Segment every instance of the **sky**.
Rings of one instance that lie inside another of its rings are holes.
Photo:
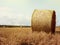
[[[51,10],[49,9],[54,10],[56,11],[56,26],[60,26],[60,0],[0,0],[0,24],[3,25],[22,25],[31,26],[31,17],[34,10],[35,9],[48,9]]]

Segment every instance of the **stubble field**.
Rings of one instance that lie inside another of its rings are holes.
[[[57,27],[56,30],[55,34],[51,34],[51,33],[48,34],[44,32],[32,32],[32,31],[31,27],[16,27],[10,28],[6,27],[8,28],[2,27],[0,29],[0,45],[60,45],[60,33],[59,35],[60,31],[60,27]]]

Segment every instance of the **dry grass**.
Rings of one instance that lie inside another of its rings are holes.
[[[32,32],[31,28],[0,28],[0,45],[60,45],[60,39],[59,41],[60,37],[59,34],[60,36],[60,34],[55,33],[57,34],[54,35],[49,34],[51,33],[48,34],[44,32],[38,32],[40,33],[36,32]]]
[[[60,31],[60,26],[57,26],[56,29],[56,31]]]

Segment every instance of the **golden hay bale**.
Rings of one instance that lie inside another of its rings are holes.
[[[37,32],[43,31],[49,33],[50,32],[54,33],[55,31],[56,19],[55,11],[53,10],[36,10],[38,9],[34,10],[32,17],[31,26],[32,24],[32,31],[39,31]]]

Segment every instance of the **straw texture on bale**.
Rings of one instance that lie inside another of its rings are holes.
[[[34,10],[33,14],[32,15],[32,19],[31,23],[32,27],[32,31],[39,31],[37,32],[43,31],[49,33],[49,32],[54,33],[55,31],[56,19],[55,11],[53,10],[36,10],[38,9]]]

